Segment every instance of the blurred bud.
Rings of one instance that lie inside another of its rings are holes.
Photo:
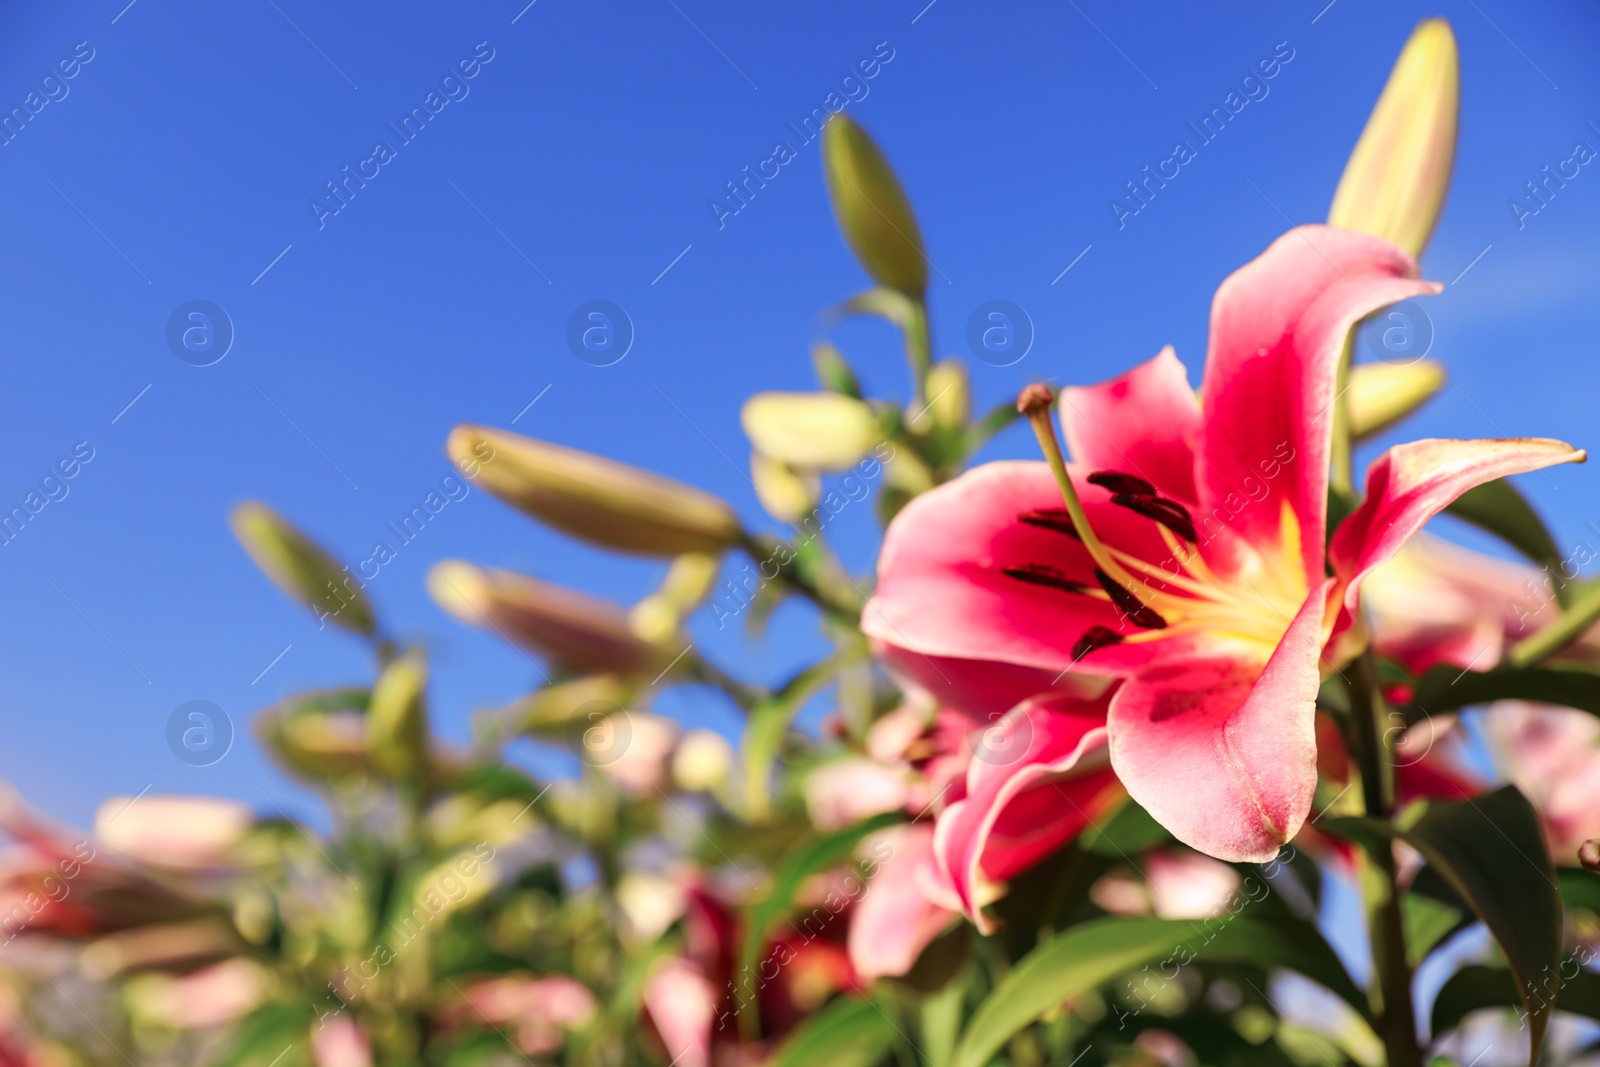
[[[720,559],[707,554],[691,553],[679,556],[673,560],[658,590],[658,594],[675,603],[685,615],[702,605],[710,594],[720,571]]]
[[[617,883],[616,900],[627,921],[629,932],[636,943],[649,944],[659,939],[684,913],[687,903],[687,895],[681,885],[660,875],[638,871],[627,871]]]
[[[1585,869],[1591,871],[1600,871],[1600,839],[1590,839],[1583,842],[1578,851],[1578,860]]]
[[[91,981],[103,981],[133,969],[171,967],[207,962],[233,955],[243,947],[234,934],[231,925],[217,918],[212,917],[182,922],[149,924],[106,935],[86,946],[79,957],[79,970]]]
[[[347,574],[330,556],[266,505],[249,501],[233,511],[232,525],[236,537],[260,569],[284,592],[313,610],[321,621],[329,621],[365,636],[371,636],[376,628],[373,612],[356,579]]]
[[[797,523],[817,506],[821,491],[821,476],[814,471],[799,472],[784,462],[753,451],[750,462],[751,477],[758,497],[763,507],[773,518],[785,523]]]
[[[428,678],[426,665],[420,654],[412,652],[399,657],[386,666],[373,687],[366,723],[366,748],[374,766],[391,778],[416,778],[426,770],[428,751],[428,729],[425,697]]]
[[[827,343],[819,343],[813,347],[811,354],[820,385],[827,390],[859,399],[862,395],[859,382],[853,370],[835,346]]]
[[[647,673],[661,668],[672,656],[660,646],[642,639],[630,628],[627,611],[615,604],[577,591],[511,572],[483,569],[460,561],[447,561],[434,566],[427,579],[429,591],[440,606],[463,622],[492,629],[500,636],[542,656],[561,667],[578,671],[611,671],[625,673]]]
[[[246,804],[221,798],[147,795],[136,798],[112,797],[100,806],[95,817],[95,836],[111,849],[138,860],[158,866],[187,870],[202,869],[226,864],[229,851],[253,825],[254,816]]]
[[[884,765],[867,758],[851,756],[820,765],[807,776],[805,786],[807,812],[814,826],[825,831],[840,829],[870,817],[902,808],[911,800],[911,778],[906,768]]]
[[[1437,18],[1421,21],[1406,44],[1348,162],[1336,192],[1328,220],[1331,225],[1378,235],[1419,256],[1429,240],[1447,192],[1455,153],[1460,93],[1459,59],[1456,41],[1447,20]]]
[[[127,983],[125,997],[130,1015],[139,1022],[177,1030],[206,1030],[229,1025],[253,1011],[262,1000],[269,984],[268,976],[259,964],[244,958],[233,958],[180,977],[156,973],[138,975]]]
[[[745,402],[741,417],[742,426],[758,452],[797,468],[842,471],[859,462],[881,438],[878,421],[872,410],[862,401],[835,393],[788,393],[768,392],[755,395]]]
[[[678,729],[671,720],[649,712],[619,710],[597,719],[583,734],[580,756],[585,762],[600,768],[627,792],[635,796],[646,796],[656,793],[665,782],[667,761],[677,739]]]
[[[1351,419],[1351,433],[1358,439],[1384,430],[1415,410],[1437,393],[1445,384],[1445,371],[1441,363],[1424,359],[1408,364],[1371,363],[1354,365],[1350,372],[1347,401]]]
[[[367,690],[335,690],[290,702],[261,715],[256,721],[256,731],[264,746],[290,771],[317,782],[322,782],[367,773],[366,720],[364,710],[368,696]],[[329,710],[320,710],[325,701],[331,706]],[[349,701],[360,700],[353,706]]]
[[[463,1004],[446,1012],[445,1018],[450,1025],[480,1026],[485,1021],[500,1031],[524,1057],[548,1058],[561,1050],[566,1031],[585,1027],[598,1013],[599,1007],[592,993],[574,978],[557,974],[537,978],[525,972],[512,972],[472,983],[460,991]],[[507,1035],[502,1027],[510,1027]]]
[[[733,766],[734,756],[731,744],[720,734],[708,729],[696,729],[688,732],[679,742],[672,763],[672,779],[678,788],[687,792],[705,792],[719,788],[727,779]]]
[[[635,683],[618,675],[595,674],[546,685],[494,714],[504,719],[510,732],[517,733],[530,732],[557,739],[577,739],[589,725],[588,714],[595,707],[623,708],[631,701],[637,688]]]
[[[535,812],[522,797],[508,797],[486,804],[478,794],[456,794],[437,801],[429,810],[426,823],[431,843],[439,848],[456,848],[468,844],[485,843],[498,848],[537,829],[539,821]]]
[[[232,917],[235,930],[249,943],[258,947],[266,945],[275,931],[277,916],[276,907],[270,894],[261,890],[243,892],[234,902]]]
[[[312,1059],[316,1067],[372,1067],[373,1061],[370,1039],[358,1023],[348,1016],[337,1014],[313,1024],[311,1030]]]
[[[845,238],[869,275],[879,284],[921,298],[927,286],[928,274],[921,236],[905,194],[879,149],[860,127],[840,113],[830,119],[822,132],[824,166],[834,210]]]
[[[504,432],[463,424],[449,434],[447,454],[462,469],[475,468],[484,486],[495,495],[537,519],[572,536],[613,550],[650,555],[722,552],[742,537],[742,529],[729,504],[694,487],[592,454]]]
[[[924,388],[928,401],[925,409],[910,421],[916,429],[925,429],[929,417],[934,427],[964,427],[971,417],[971,399],[969,380],[965,365],[960,360],[948,359],[935,364],[930,369]]]
[[[497,884],[494,849],[485,843],[472,847],[461,848],[419,878],[412,893],[413,904],[422,914],[436,920],[471,906],[488,894]]]

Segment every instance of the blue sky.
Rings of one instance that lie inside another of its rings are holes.
[[[833,225],[816,148],[789,128],[837,93],[886,150],[912,196],[935,268],[931,297],[936,349],[960,355],[972,310],[995,298],[1022,306],[1037,333],[1028,357],[1006,368],[972,364],[979,404],[997,403],[1034,379],[1097,381],[1173,343],[1198,381],[1209,301],[1216,284],[1290,225],[1324,218],[1338,174],[1400,46],[1419,17],[1448,15],[1462,43],[1463,115],[1455,187],[1423,269],[1450,287],[1425,305],[1453,386],[1402,431],[1413,436],[1551,435],[1593,447],[1600,170],[1590,164],[1522,227],[1507,202],[1582,141],[1600,150],[1600,76],[1591,60],[1598,15],[1577,1],[1530,9],[1501,0],[1178,5],[821,2],[759,9],[715,0],[468,2],[407,10],[373,2],[100,0],[10,8],[0,19],[0,109],[37,107],[0,150],[0,309],[6,329],[6,388],[0,394],[0,503],[8,511],[78,448],[74,477],[0,553],[0,774],[48,811],[82,824],[107,793],[214,792],[306,813],[305,798],[275,775],[246,733],[253,712],[296,690],[367,679],[365,650],[277,594],[233,542],[225,517],[243,499],[266,500],[352,562],[449,472],[441,444],[458,421],[505,426],[658,469],[726,496],[753,525],[769,529],[747,480],[738,404],[752,391],[811,387],[808,348],[826,328],[816,314],[866,283]],[[648,592],[662,567],[639,559],[619,562],[535,526],[477,490],[448,506],[368,588],[390,630],[432,649],[439,732],[464,741],[472,711],[514,698],[533,676],[521,655],[443,615],[422,589],[428,567],[451,556],[521,570],[623,600]],[[1118,221],[1109,202],[1254,70],[1271,56],[1292,55],[1256,98],[1138,214]],[[753,678],[776,679],[815,652],[804,608],[788,606],[764,643],[695,621],[706,654]],[[1564,541],[1600,542],[1595,473],[1572,467],[1523,480]],[[167,717],[195,698],[224,707],[241,735],[226,759],[195,769],[167,751]],[[637,336],[624,360],[596,368],[567,349],[567,318],[591,299],[625,308]],[[170,317],[193,300],[211,301],[232,321],[232,347],[209,367],[180,361],[166,342]],[[879,396],[905,397],[903,359],[884,326],[855,322],[831,333]],[[735,216],[711,203],[782,140],[795,155]],[[841,516],[841,550],[860,571],[870,566],[877,535],[865,506]],[[731,726],[731,711],[702,693],[669,702],[687,720]],[[347,167],[371,176],[336,213],[311,205]],[[448,101],[409,142],[390,129],[433,93]],[[1031,455],[1026,433],[1012,432],[986,455]],[[877,58],[872,79],[844,81]]]

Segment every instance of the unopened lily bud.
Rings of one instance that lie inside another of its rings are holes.
[[[706,554],[692,553],[679,556],[673,561],[657,592],[676,605],[684,615],[700,606],[707,599],[720,572],[720,559]]]
[[[836,393],[790,393],[768,392],[755,395],[745,403],[740,420],[756,451],[797,468],[831,471],[844,471],[861,460],[881,438],[878,421],[871,408],[859,400]]]
[[[329,621],[365,636],[371,636],[376,628],[374,614],[358,582],[317,545],[266,505],[249,501],[233,511],[232,526],[236,537],[260,569],[284,592],[313,610],[321,621]]]
[[[821,480],[816,471],[797,471],[786,463],[754,451],[751,455],[750,466],[751,478],[762,507],[774,518],[783,523],[796,523],[815,508],[820,497]]]
[[[970,418],[971,406],[970,385],[966,369],[960,360],[950,359],[935,364],[931,367],[923,388],[928,398],[925,410],[912,419],[913,429],[924,429],[928,424],[927,419],[936,427],[963,427]]]
[[[677,604],[668,598],[657,593],[645,597],[627,611],[628,628],[642,640],[652,643],[662,643],[671,640],[681,627],[683,615]]]
[[[428,675],[425,663],[419,654],[410,653],[396,659],[385,668],[373,687],[366,723],[366,746],[374,767],[394,778],[413,778],[421,774],[427,767],[428,731],[425,699]]]
[[[537,519],[572,536],[614,550],[649,555],[677,555],[685,553],[720,553],[740,539],[743,531],[733,510],[723,501],[694,487],[592,454],[504,432],[463,424],[450,433],[447,454],[464,470],[471,466],[488,491]]]
[[[285,714],[275,713],[262,716],[257,722],[257,731],[263,743],[289,770],[319,782],[367,773],[369,767],[366,749],[366,716],[355,709],[323,712],[315,711]]]
[[[622,708],[631,701],[637,688],[636,684],[619,675],[594,674],[546,685],[497,713],[505,719],[513,732],[530,732],[549,737],[573,738],[590,726],[589,715],[596,708]]]
[[[230,849],[251,829],[255,819],[249,807],[237,801],[212,797],[146,795],[138,797],[113,797],[100,806],[95,819],[95,835],[103,844],[122,854],[152,865],[184,870],[202,869],[227,864]]]
[[[921,299],[929,277],[920,233],[905,194],[880,150],[862,129],[841,113],[828,120],[823,132],[823,158],[830,194],[841,230],[862,265],[876,282]]]
[[[659,670],[674,654],[637,636],[630,626],[627,611],[618,605],[571,589],[510,572],[487,570],[460,561],[446,561],[435,566],[427,578],[429,591],[440,606],[463,622],[492,629],[505,639],[544,656],[557,665],[573,670],[639,673]]]
[[[1455,151],[1460,97],[1459,55],[1455,38],[1446,19],[1436,18],[1420,22],[1405,46],[1349,160],[1334,197],[1328,221],[1332,225],[1382,236],[1414,255],[1420,255],[1432,233],[1448,189]]]
[[[215,916],[190,921],[150,924],[108,934],[88,945],[79,956],[79,968],[85,976],[95,981],[103,981],[135,968],[165,967],[219,959],[233,954],[242,947],[229,924]]]
[[[813,347],[811,354],[820,384],[827,390],[856,398],[861,396],[860,384],[854,372],[837,348],[830,344],[820,343]]]
[[[1440,390],[1445,382],[1445,369],[1439,362],[1424,359],[1405,365],[1383,363],[1359,364],[1351,368],[1347,399],[1351,421],[1351,433],[1358,439],[1381,431],[1417,409]]]
[[[726,781],[733,765],[734,753],[727,739],[714,731],[702,728],[689,731],[680,740],[673,757],[671,770],[674,783],[678,788],[687,792],[702,792],[716,789]]]
[[[1600,871],[1600,839],[1588,839],[1582,843],[1578,851],[1578,858],[1581,865],[1591,872]]]

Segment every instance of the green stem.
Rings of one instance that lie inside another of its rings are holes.
[[[919,413],[924,405],[926,378],[932,363],[932,351],[930,327],[925,303],[920,298],[907,298],[910,309],[904,327],[904,337],[907,356],[913,372],[913,395],[909,409]]]
[[[1555,622],[1513,646],[1508,655],[1509,662],[1516,667],[1529,667],[1557,652],[1589,628],[1596,618],[1600,618],[1600,583],[1585,583],[1574,601]]]
[[[1385,847],[1366,854],[1361,877],[1375,979],[1373,1009],[1385,1048],[1388,1067],[1420,1067],[1422,1058],[1416,1035],[1414,1006],[1411,993],[1412,973],[1407,959],[1400,891],[1392,848]],[[1350,700],[1349,747],[1359,767],[1365,810],[1369,817],[1386,821],[1393,815],[1395,763],[1390,731],[1384,729],[1386,711],[1372,654],[1369,650],[1352,664],[1348,684]]]
[[[1332,487],[1347,494],[1354,493],[1352,418],[1348,392],[1348,387],[1353,357],[1354,332],[1346,339],[1342,353],[1335,385],[1335,399],[1333,405],[1333,425],[1330,452],[1331,469],[1330,476]]]

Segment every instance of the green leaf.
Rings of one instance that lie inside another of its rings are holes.
[[[1446,508],[1446,512],[1496,536],[1534,562],[1559,574],[1562,558],[1553,538],[1544,523],[1523,495],[1507,479],[1499,479],[1476,487],[1466,492]]]
[[[793,721],[805,702],[831,682],[842,665],[858,657],[841,652],[811,665],[798,673],[778,692],[759,702],[750,710],[742,745],[742,753],[745,764],[747,815],[751,822],[762,822],[769,814],[771,768]]]
[[[1211,961],[1290,968],[1324,984],[1365,1016],[1365,1000],[1330,947],[1310,924],[1249,918],[1227,913],[1200,923],[1181,920],[1104,918],[1071,928],[1041,944],[1002,979],[975,1012],[953,1060],[955,1067],[982,1067],[1015,1034],[1067,1000],[1131,971],[1153,964],[1160,979],[1169,980],[1191,961]]]
[[[749,910],[747,932],[740,952],[741,976],[750,974],[758,963],[772,929],[792,908],[797,891],[809,877],[846,861],[863,838],[870,833],[902,820],[898,813],[886,813],[839,831],[809,839],[788,855],[775,874],[770,892]]]
[[[1585,870],[1573,868],[1565,868],[1557,872],[1558,887],[1563,900],[1569,907],[1581,907],[1600,917],[1600,875]]]
[[[1450,666],[1439,666],[1429,670],[1417,684],[1408,718],[1419,719],[1425,714],[1435,714],[1504,699],[1518,699],[1559,705],[1600,715],[1600,671],[1581,666],[1569,664],[1528,667],[1499,667],[1486,671],[1460,671]]]
[[[1433,949],[1447,936],[1463,924],[1464,917],[1461,912],[1430,897],[1409,892],[1402,900],[1402,906],[1408,963],[1414,969],[1422,963]]]
[[[1532,1060],[1537,1061],[1549,1015],[1539,1010],[1538,984],[1555,977],[1561,948],[1562,908],[1535,810],[1514,786],[1506,786],[1492,793],[1458,802],[1434,803],[1410,828],[1402,830],[1370,819],[1329,819],[1321,823],[1328,831],[1343,834],[1370,850],[1389,847],[1386,837],[1397,836],[1415,848],[1483,922],[1499,945],[1522,992],[1530,1021]]]
[[[961,455],[964,460],[969,459],[994,436],[1018,420],[1021,416],[1014,401],[1005,401],[989,410],[984,416],[967,429]]]
[[[885,1057],[898,1033],[896,1026],[873,1000],[838,998],[808,1020],[789,1037],[769,1062],[770,1067],[871,1067]]]
[[[1084,850],[1096,854],[1125,858],[1172,840],[1170,833],[1150,816],[1146,810],[1130,798],[1109,817],[1083,835],[1081,843]]]
[[[1525,1003],[1518,995],[1516,982],[1511,973],[1499,968],[1484,966],[1468,966],[1454,974],[1441,989],[1434,1004],[1431,1021],[1432,1033],[1435,1039],[1456,1027],[1471,1012],[1484,1008],[1527,1009]],[[1573,974],[1562,974],[1563,979],[1554,1000],[1554,1009],[1600,1019],[1600,976],[1582,969],[1573,960],[1567,967]],[[1550,990],[1540,987],[1537,991],[1538,1003],[1549,1004]]]

